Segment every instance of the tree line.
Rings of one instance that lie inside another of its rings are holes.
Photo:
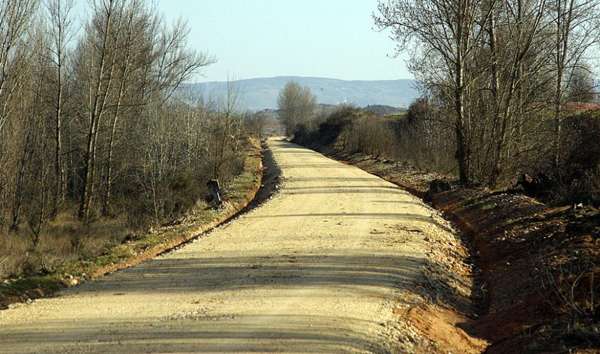
[[[201,69],[215,61],[209,55],[188,48],[189,28],[183,20],[168,24],[157,10],[142,0],[92,0],[87,3],[88,19],[78,20],[74,0],[0,0],[0,230],[18,231],[24,229],[38,236],[45,223],[63,212],[74,213],[83,224],[119,213],[126,213],[133,223],[160,222],[175,216],[202,194],[203,181],[209,178],[229,179],[239,170],[243,122],[235,110],[235,92],[220,101],[206,102],[182,95],[179,87]]]
[[[381,0],[374,18],[378,29],[390,29],[399,51],[411,52],[409,67],[421,84],[436,121],[431,127],[440,130],[451,129],[459,180],[465,184],[476,182],[495,187],[525,165],[547,163],[546,170],[560,170],[568,158],[570,142],[565,135],[565,117],[570,111],[568,104],[593,99],[593,55],[600,40],[600,3],[595,0],[467,0],[447,1]]]
[[[380,30],[389,30],[399,52],[410,53],[409,68],[416,78],[423,96],[411,104],[406,113],[382,118],[352,107],[342,107],[333,113],[319,111],[309,90],[291,82],[281,91],[279,101],[280,116],[289,133],[301,144],[335,144],[337,148],[349,153],[360,152],[408,162],[419,169],[457,178],[464,185],[480,185],[498,188],[513,186],[525,178],[533,195],[549,202],[584,201],[600,203],[600,106],[595,68],[600,41],[600,0],[463,0],[451,1],[381,0],[373,19]]]

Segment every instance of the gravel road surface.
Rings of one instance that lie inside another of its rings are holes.
[[[271,139],[269,143],[283,176],[281,190],[266,203],[180,249],[138,266],[62,292],[57,297],[14,306],[0,313],[0,352],[4,353],[171,352],[245,352],[392,353],[409,351],[414,334],[404,322],[400,310],[410,307],[420,299],[429,238],[451,233],[449,227],[431,208],[396,186],[357,168],[334,161],[312,151],[281,140]]]

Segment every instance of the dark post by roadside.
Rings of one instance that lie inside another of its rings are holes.
[[[218,180],[216,179],[212,179],[207,182],[207,184],[209,195],[209,201],[213,207],[220,207],[222,204],[222,199],[221,192]]]

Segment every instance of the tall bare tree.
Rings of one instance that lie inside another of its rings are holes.
[[[472,84],[478,77],[479,70],[474,70],[472,63],[485,33],[484,24],[489,23],[494,7],[494,0],[458,0],[454,1],[434,0],[427,1],[407,0],[380,1],[375,21],[379,29],[393,29],[392,37],[398,44],[398,50],[405,50],[410,44],[415,45],[422,57],[428,57],[435,61],[433,67],[448,74],[444,79],[429,80],[442,87],[452,98],[452,106],[454,113],[454,126],[457,147],[456,156],[458,164],[460,181],[465,184],[470,182],[471,145],[470,138],[471,119],[466,98]]]
[[[555,79],[555,86],[553,103],[554,107],[555,135],[554,145],[555,149],[554,166],[559,167],[561,160],[562,150],[561,146],[562,132],[562,116],[564,100],[572,81],[572,73],[581,65],[585,55],[593,45],[597,44],[600,39],[600,2],[596,0],[552,0],[550,8],[551,10],[548,15],[553,28],[551,35],[553,47],[553,67]]]
[[[7,207],[13,193],[12,173],[18,160],[13,152],[19,149],[15,140],[11,138],[14,133],[12,125],[16,131],[21,124],[14,117],[11,123],[11,113],[17,113],[18,108],[14,101],[17,97],[22,85],[21,77],[25,74],[26,67],[25,62],[27,48],[24,39],[27,33],[37,8],[37,0],[0,0],[0,7],[0,208]],[[5,217],[4,213],[0,213],[0,226],[4,224]]]
[[[55,174],[55,183],[53,213],[56,214],[59,206],[64,200],[65,196],[65,173],[63,159],[63,116],[66,76],[68,73],[67,63],[69,51],[69,45],[73,37],[73,26],[72,13],[74,5],[73,0],[46,0],[45,5],[49,25],[50,39],[48,42],[50,55],[50,62],[54,66],[53,89],[55,136],[55,152],[54,156]]]
[[[94,195],[94,180],[96,171],[97,143],[101,119],[103,118],[113,80],[116,51],[114,40],[119,29],[120,13],[124,7],[121,0],[100,0],[93,2],[93,17],[87,28],[87,42],[81,47],[84,63],[79,63],[84,65],[88,71],[88,95],[86,111],[88,128],[83,169],[83,177],[81,197],[79,209],[79,218],[88,220],[91,201]]]
[[[278,99],[279,117],[286,129],[286,133],[290,135],[294,134],[296,129],[300,124],[309,122],[312,119],[316,109],[316,98],[312,93],[309,88],[300,86],[298,83],[292,81],[287,83],[280,93]]]
[[[511,136],[518,121],[517,115],[522,114],[524,110],[531,106],[537,97],[528,92],[527,84],[532,82],[531,78],[539,76],[547,61],[544,55],[540,55],[538,50],[543,44],[541,35],[544,27],[543,21],[546,11],[546,0],[518,0],[498,2],[491,12],[487,25],[488,31],[489,62],[490,90],[492,98],[490,144],[491,153],[484,156],[490,162],[488,184],[494,187],[502,173],[503,166],[509,158],[508,153]]]
[[[6,122],[6,111],[8,106],[9,98],[14,92],[20,73],[17,69],[15,61],[18,57],[17,53],[21,44],[19,43],[28,28],[37,7],[37,0],[2,0],[0,3],[0,94],[0,133]]]

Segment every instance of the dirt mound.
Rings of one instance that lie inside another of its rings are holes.
[[[485,350],[488,344],[486,341],[475,338],[466,333],[471,329],[466,330],[461,327],[465,327],[471,322],[470,319],[459,313],[446,308],[434,305],[420,307],[411,308],[406,315],[411,323],[422,333],[428,338],[439,345],[445,352],[470,354],[479,353]]]

